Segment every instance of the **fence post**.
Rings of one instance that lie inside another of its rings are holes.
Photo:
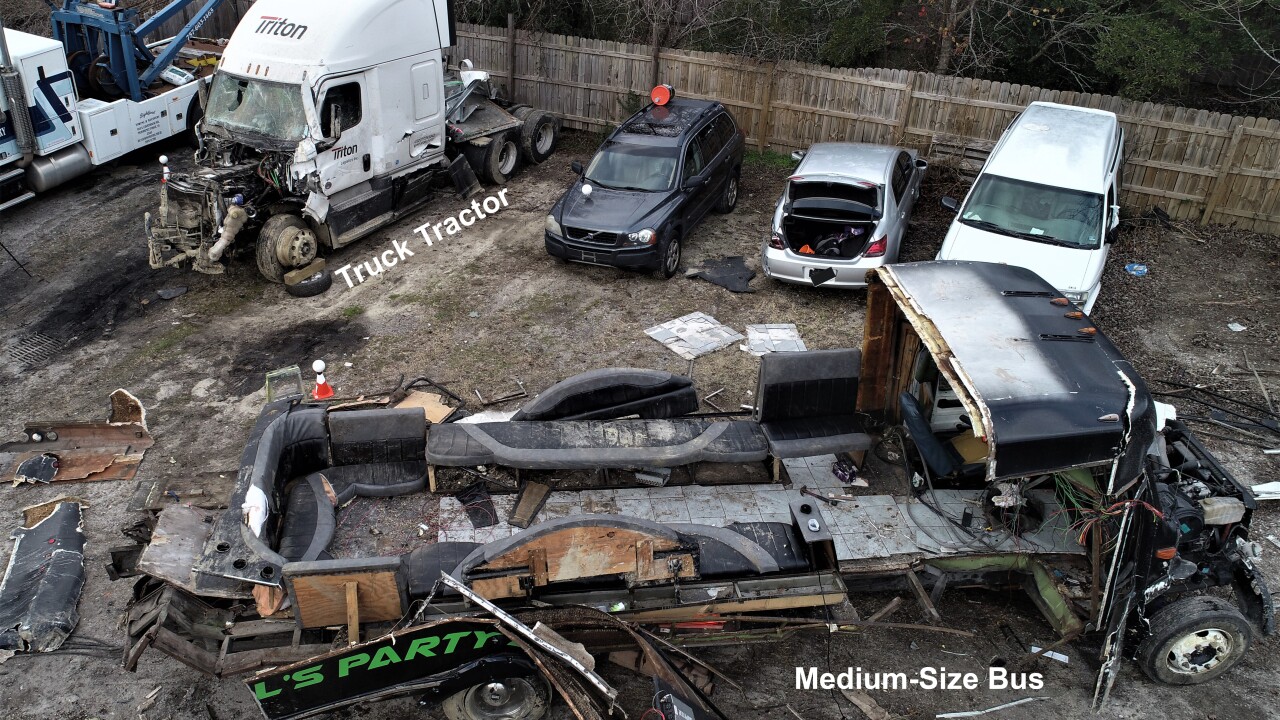
[[[650,87],[655,87],[660,84],[660,26],[656,21],[652,27],[651,38],[652,57],[651,70],[651,80]]]
[[[1230,140],[1225,148],[1220,162],[1202,214],[1200,225],[1207,225],[1210,221],[1212,215],[1220,204],[1225,193],[1230,173],[1235,162],[1235,152],[1244,132],[1244,125],[1242,120],[1235,128]]]
[[[507,35],[508,85],[509,100],[514,103],[516,99],[516,29],[514,13],[508,13],[507,20]]]
[[[908,80],[901,99],[896,110],[897,115],[894,127],[893,143],[899,145],[905,145],[905,136],[908,125],[912,101],[916,86],[918,74],[913,71],[908,73]]]
[[[771,123],[771,111],[772,93],[776,75],[776,62],[771,61],[766,64],[767,69],[765,73],[764,94],[760,112],[755,130],[757,150],[763,152],[767,144]]]

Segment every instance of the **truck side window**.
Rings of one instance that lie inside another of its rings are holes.
[[[333,126],[334,108],[337,108],[337,116],[343,130],[357,126],[362,118],[361,94],[359,82],[351,82],[331,87],[328,89],[321,107],[320,118],[322,133],[326,138],[332,138],[336,136],[335,130]]]

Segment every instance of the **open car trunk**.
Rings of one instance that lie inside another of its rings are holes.
[[[848,259],[859,257],[875,237],[876,222],[865,217],[836,220],[801,217],[793,215],[785,217],[783,225],[783,235],[791,250],[799,254]]]

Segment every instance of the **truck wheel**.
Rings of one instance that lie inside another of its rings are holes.
[[[550,704],[550,689],[546,680],[540,677],[516,677],[482,683],[464,689],[446,698],[441,706],[447,720],[538,720],[545,715]]]
[[[282,214],[273,216],[266,221],[259,234],[256,245],[256,260],[259,271],[268,280],[275,283],[282,283],[284,274],[289,270],[298,267],[304,267],[315,259],[318,249],[315,235],[300,216]]]
[[[533,110],[531,106],[523,104],[516,104],[508,108],[507,112],[519,120],[524,121]]]
[[[490,138],[488,142],[482,145],[467,144],[463,149],[464,154],[481,180],[487,184],[500,185],[505,184],[518,166],[520,157],[518,147],[509,134]]]
[[[521,130],[521,156],[525,162],[531,165],[540,164],[549,158],[554,151],[558,139],[557,122],[555,116],[548,112],[542,111],[535,111],[528,114]]]
[[[1251,642],[1253,629],[1234,604],[1213,596],[1189,596],[1175,601],[1156,612],[1150,619],[1150,634],[1138,646],[1137,657],[1143,671],[1154,681],[1175,685],[1192,685],[1209,681],[1227,672],[1242,659]]]

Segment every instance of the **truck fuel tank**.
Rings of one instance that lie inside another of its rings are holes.
[[[26,182],[36,193],[42,193],[90,171],[93,167],[88,151],[82,143],[77,143],[51,155],[36,158],[26,169]]]

